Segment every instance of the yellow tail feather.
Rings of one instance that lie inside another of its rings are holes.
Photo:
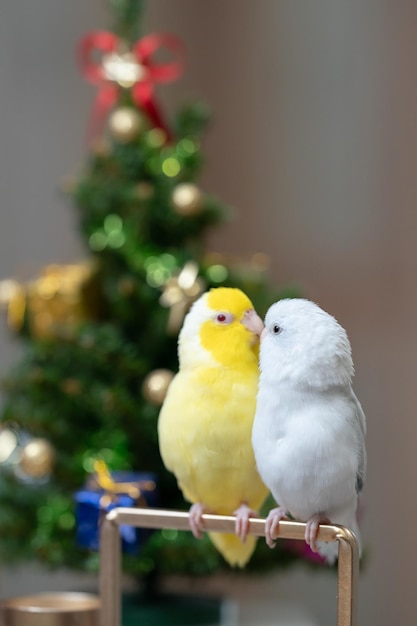
[[[237,535],[220,533],[209,533],[210,539],[226,561],[232,566],[244,567],[251,557],[256,546],[256,538],[248,535],[244,544]]]

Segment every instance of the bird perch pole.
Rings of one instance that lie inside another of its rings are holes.
[[[101,612],[100,626],[120,626],[121,622],[120,586],[121,566],[121,545],[118,526],[122,524],[141,528],[189,530],[189,514],[185,512],[154,509],[115,508],[104,518],[101,530],[100,582]],[[333,525],[320,525],[317,539],[328,542],[339,542],[338,565],[338,589],[337,626],[357,626],[357,599],[358,593],[359,559],[358,545],[355,535],[345,527]],[[205,514],[203,518],[205,529],[211,532],[219,532],[234,533],[236,517]],[[305,523],[281,521],[279,538],[304,541]],[[265,520],[255,518],[250,520],[249,533],[259,537],[264,536]]]

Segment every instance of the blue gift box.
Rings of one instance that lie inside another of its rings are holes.
[[[154,507],[158,505],[158,497],[155,474],[146,472],[108,472],[107,468],[103,469],[104,463],[96,474],[91,475],[84,487],[75,493],[76,511],[76,541],[81,546],[93,550],[99,550],[99,525],[103,516],[116,507]],[[135,528],[127,525],[119,525],[123,551],[130,554],[137,554],[141,546],[151,534],[152,530]]]

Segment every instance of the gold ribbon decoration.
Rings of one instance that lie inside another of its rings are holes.
[[[102,497],[100,501],[100,506],[105,509],[110,502],[114,501],[117,495],[126,494],[142,506],[146,507],[147,503],[141,491],[150,491],[154,490],[156,486],[153,480],[149,480],[134,482],[118,482],[114,480],[106,464],[103,460],[97,459],[93,465],[95,476],[89,481],[88,486],[92,488],[98,487],[106,492]]]

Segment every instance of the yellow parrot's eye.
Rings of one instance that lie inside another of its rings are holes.
[[[220,312],[216,314],[215,319],[215,320],[218,324],[225,325],[232,323],[234,319],[234,316],[230,313],[224,312]]]

